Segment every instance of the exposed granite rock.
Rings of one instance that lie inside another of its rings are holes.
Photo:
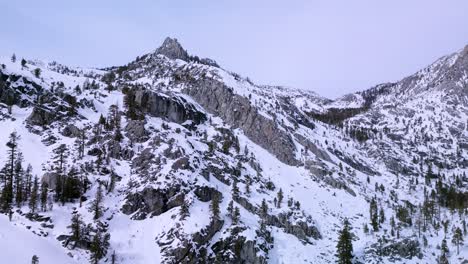
[[[136,169],[142,170],[146,170],[150,168],[155,156],[152,152],[152,149],[150,148],[146,148],[136,157],[132,160],[132,167]]]
[[[80,136],[80,132],[81,132],[79,128],[72,124],[68,124],[62,131],[62,135],[64,136],[73,138],[78,137]]]
[[[149,133],[145,129],[145,121],[143,120],[133,120],[129,119],[127,124],[125,127],[126,136],[131,140],[134,142],[140,142],[138,143],[145,142],[149,137]]]
[[[385,240],[381,238],[378,243],[373,244],[368,247],[365,252],[366,257],[371,257],[375,258],[375,256],[389,257],[391,261],[392,260],[401,260],[401,258],[407,259],[411,259],[415,257],[421,258],[421,251],[420,244],[417,238],[405,238],[397,240]]]
[[[57,173],[53,172],[48,172],[44,174],[41,179],[41,182],[46,183],[47,183],[49,189],[55,189],[57,181],[58,175]]]
[[[183,92],[187,94],[193,98],[209,112],[219,116],[228,124],[236,128],[241,128],[251,140],[266,149],[284,163],[291,165],[298,165],[299,161],[295,159],[295,153],[296,149],[293,141],[290,135],[276,124],[275,121],[266,117],[257,111],[248,98],[236,94],[227,86],[223,83],[219,81],[211,79],[200,79],[191,83]]]
[[[258,252],[259,250],[256,246],[256,242],[251,240],[247,240],[247,238],[243,236],[236,234],[241,232],[241,230],[237,230],[233,230],[234,235],[232,235],[215,243],[212,247],[212,249],[215,254],[214,258],[211,258],[207,263],[224,263],[235,264],[239,263],[260,264],[266,264],[267,262],[266,258]],[[238,227],[234,228],[238,229]]]
[[[207,202],[211,201],[214,196],[214,195],[218,195],[220,198],[222,194],[217,190],[211,187],[205,186],[197,186],[194,191],[195,194],[199,200],[203,202]]]
[[[180,186],[173,186],[167,189],[160,189],[146,188],[142,191],[135,193],[131,193],[127,195],[126,199],[126,203],[123,205],[122,210],[123,213],[128,215],[133,214],[132,219],[139,220],[145,219],[148,215],[152,216],[155,215],[159,215],[174,207],[182,205],[183,201],[183,195],[179,194]]]
[[[45,126],[50,124],[56,120],[57,116],[57,115],[50,111],[46,109],[41,107],[35,106],[33,109],[32,113],[30,115],[26,120],[26,122],[30,125]]]
[[[308,241],[309,237],[316,239],[321,239],[322,237],[320,233],[316,227],[311,224],[313,223],[308,223],[301,221],[295,222],[291,221],[286,213],[280,213],[278,216],[274,215],[268,215],[265,222],[269,225],[275,226],[281,228],[283,228],[285,232],[291,234],[304,241]]]
[[[162,45],[155,51],[155,54],[158,54],[163,55],[171,59],[178,59],[183,60],[188,62],[189,60],[189,56],[186,50],[184,50],[180,43],[179,43],[177,39],[173,38],[167,37],[164,41]]]
[[[197,110],[195,106],[182,97],[175,95],[167,95],[140,88],[141,89],[135,89],[135,101],[139,108],[144,112],[156,117],[164,118],[169,121],[181,124],[187,121],[191,121],[195,124],[203,123],[207,119],[204,113]]]

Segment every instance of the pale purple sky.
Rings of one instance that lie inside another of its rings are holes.
[[[441,56],[457,51],[468,43],[468,0],[398,0],[386,1],[364,0],[335,0],[246,1],[203,0],[193,1],[159,1],[143,0],[139,1],[107,0],[94,1],[32,0],[0,0],[0,55],[7,56],[14,52],[20,57],[54,60],[70,65],[99,67],[125,64],[137,56],[151,51],[158,47],[166,36],[176,37],[191,54],[214,59],[223,67],[249,77],[260,84],[277,84],[313,90],[329,98],[334,98],[347,93],[365,89],[382,82],[395,81],[415,72]]]

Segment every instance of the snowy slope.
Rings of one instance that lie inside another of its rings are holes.
[[[427,226],[421,236],[416,224],[422,214],[418,206],[427,201],[427,194],[437,190],[436,179],[425,184],[425,176],[430,167],[446,185],[454,185],[458,175],[457,191],[466,192],[467,180],[464,176],[468,163],[466,122],[468,118],[466,49],[443,58],[427,68],[395,84],[385,84],[333,101],[323,98],[312,92],[283,87],[257,85],[212,63],[193,59],[176,42],[168,40],[162,55],[159,49],[123,66],[103,70],[68,67],[55,63],[28,61],[25,68],[7,58],[1,58],[0,90],[1,114],[0,146],[5,146],[11,132],[16,131],[20,136],[19,147],[24,157],[23,167],[31,164],[34,174],[49,183],[54,168],[54,149],[65,143],[70,151],[65,170],[79,169],[81,176],[89,181],[81,207],[78,198],[65,203],[53,202],[53,208],[39,214],[49,218],[54,227],[45,227],[30,218],[27,203],[17,208],[10,223],[4,215],[0,216],[0,236],[5,237],[21,237],[1,247],[9,249],[9,263],[25,263],[36,253],[42,263],[85,263],[89,261],[89,248],[69,246],[70,218],[78,212],[93,233],[102,224],[110,235],[109,250],[101,262],[109,262],[113,251],[118,263],[193,263],[202,262],[249,263],[333,263],[338,233],[345,218],[351,222],[355,260],[364,263],[434,263],[440,254],[439,246],[445,235],[449,243],[451,264],[468,258],[468,249],[463,245],[458,256],[451,240],[454,227],[463,227],[464,213],[439,206],[434,223],[449,221],[447,233],[435,224]],[[328,124],[313,118],[311,113],[326,114],[329,109],[361,109],[338,125]],[[377,231],[366,232],[364,226],[370,227],[369,203],[373,198],[378,201],[379,209],[385,216]],[[106,187],[102,204],[104,211],[99,219],[93,219],[92,206],[99,185]],[[119,109],[120,126],[110,129],[99,123],[101,116],[110,121],[112,107]],[[398,209],[410,204],[417,209],[410,215],[414,224],[409,225],[397,217]],[[128,97],[133,93],[137,111],[145,116],[142,121],[128,115]],[[210,206],[215,196],[220,197],[220,215],[217,221],[212,220]],[[228,207],[230,202],[241,211],[239,223],[235,225]],[[23,239],[28,242],[28,254],[17,255],[16,248]],[[80,132],[86,137],[84,156],[78,154]],[[12,90],[17,98],[9,113],[7,96]],[[6,147],[0,150],[0,165],[8,161]],[[280,189],[285,194],[281,206],[275,206]],[[182,206],[188,206],[189,215],[182,220]],[[108,188],[113,176],[118,178],[113,189]],[[36,68],[42,70],[39,78],[33,74]],[[118,130],[123,135],[119,141],[114,138]],[[54,189],[50,188],[49,200],[53,201]],[[262,203],[267,205],[266,214],[262,210]],[[396,225],[390,222],[393,215]]]

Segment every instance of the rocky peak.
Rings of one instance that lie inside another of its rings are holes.
[[[155,54],[160,54],[165,56],[171,59],[180,59],[185,61],[189,61],[191,59],[190,58],[187,52],[181,45],[176,38],[173,38],[167,37],[164,41],[162,45],[157,49],[156,48]]]

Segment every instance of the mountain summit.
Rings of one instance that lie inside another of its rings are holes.
[[[189,62],[190,58],[190,57],[187,52],[178,41],[176,38],[167,37],[164,41],[162,45],[157,49],[156,48],[155,54],[160,54],[165,56],[171,59],[178,59]]]
[[[195,62],[203,64],[210,66],[219,67],[217,63],[213,60],[208,58],[200,58],[197,56],[192,56],[188,54],[188,53],[182,46],[176,38],[167,37],[159,48],[153,53],[166,56],[167,58],[175,60],[176,59],[182,60],[188,62]]]

